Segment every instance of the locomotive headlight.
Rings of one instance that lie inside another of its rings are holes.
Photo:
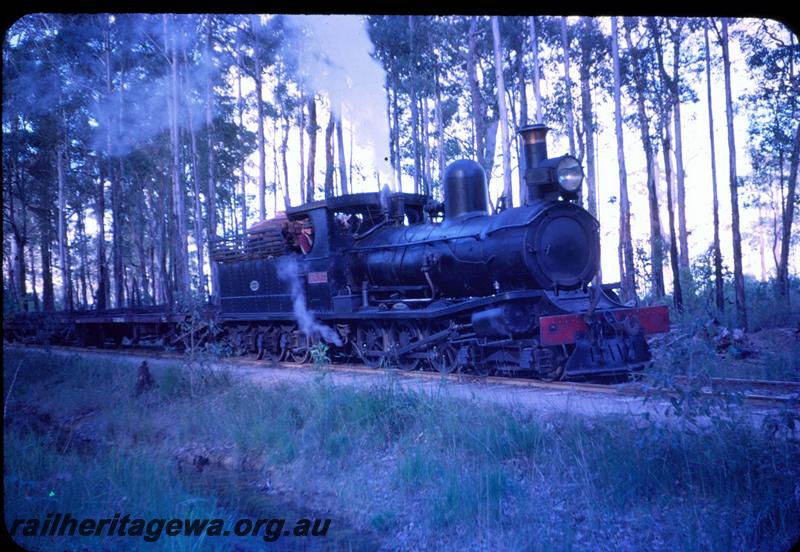
[[[581,185],[584,176],[581,165],[577,159],[566,154],[558,163],[556,170],[557,181],[564,192],[573,193],[577,192]]]

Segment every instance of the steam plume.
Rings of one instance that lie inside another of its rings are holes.
[[[315,91],[329,95],[332,109],[338,116],[341,105],[355,128],[355,140],[363,147],[372,151],[375,168],[391,182],[391,168],[388,162],[388,139],[389,133],[386,111],[386,99],[383,87],[385,73],[380,63],[370,55],[375,50],[363,20],[360,16],[344,15],[316,15],[312,16],[286,16],[286,25],[298,34],[303,49],[300,71],[306,83]],[[288,56],[296,57],[298,52],[286,52]]]
[[[342,341],[336,331],[329,327],[318,322],[311,311],[306,308],[306,298],[299,272],[298,262],[293,257],[287,256],[279,259],[276,263],[277,275],[279,279],[289,284],[290,292],[292,297],[293,311],[294,316],[302,333],[311,338],[318,336],[325,340],[338,346],[342,346]]]

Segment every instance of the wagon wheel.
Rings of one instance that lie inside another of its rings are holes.
[[[378,323],[372,322],[367,322],[357,326],[355,346],[356,350],[364,364],[372,368],[380,367],[383,358],[382,354],[386,351],[386,333]]]
[[[124,342],[124,337],[123,333],[115,332],[112,337],[113,341],[113,348],[118,349],[122,347]],[[191,342],[187,336],[184,341],[184,350],[188,350]]]
[[[75,333],[73,328],[69,327],[65,327],[61,329],[60,328],[58,337],[60,345],[67,345],[72,344],[75,340]]]
[[[245,334],[247,330],[247,325],[239,325],[228,328],[228,342],[231,348],[232,354],[234,356],[241,356],[247,353]]]
[[[434,346],[430,349],[428,356],[429,363],[434,370],[444,374],[454,372],[458,367],[459,348],[449,343],[442,343]]]
[[[423,332],[418,323],[411,321],[404,321],[394,325],[389,335],[390,348],[403,348],[415,342],[420,341],[423,337]],[[409,355],[419,353],[418,349],[411,352],[393,359],[394,362],[399,369],[406,371],[410,371],[418,369],[421,363],[422,358],[414,358]]]

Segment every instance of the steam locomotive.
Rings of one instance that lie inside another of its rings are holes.
[[[207,328],[221,328],[221,333],[208,331],[201,338],[223,340],[235,354],[251,354],[263,359],[309,362],[322,343],[333,359],[360,359],[364,364],[410,370],[523,373],[548,380],[633,372],[652,359],[644,336],[669,330],[668,309],[662,306],[636,308],[620,304],[611,286],[593,285],[600,259],[598,222],[578,202],[583,175],[579,161],[570,155],[548,158],[544,124],[520,128],[526,193],[522,207],[488,210],[486,176],[481,166],[470,160],[457,160],[445,169],[443,204],[420,194],[380,192],[345,195],[290,208],[283,216],[254,225],[245,236],[214,241],[210,246],[218,268],[219,304],[206,308]],[[99,346],[126,341],[133,343],[161,336],[174,343],[186,339],[183,315],[158,308],[149,310],[93,312],[73,315],[69,321],[70,339]]]

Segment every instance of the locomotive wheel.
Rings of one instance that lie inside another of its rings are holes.
[[[275,362],[279,360],[280,353],[279,346],[274,346],[278,336],[278,329],[274,325],[260,328],[256,336],[256,345],[257,355],[255,359]]]
[[[565,373],[565,363],[562,362],[552,371],[546,374],[543,374],[541,378],[544,381],[549,382],[560,381],[564,379]]]
[[[277,361],[283,361],[290,360],[290,348],[292,341],[293,326],[289,325],[285,325],[278,328],[277,341],[277,346],[278,352]]]
[[[391,348],[401,348],[409,345],[422,339],[423,333],[418,324],[414,322],[400,322],[393,327],[390,336]],[[419,368],[422,359],[409,356],[411,354],[418,353],[418,351],[412,351],[412,353],[408,353],[395,359],[394,361],[399,369],[406,371],[411,371]]]
[[[386,333],[382,327],[373,321],[358,325],[355,345],[358,353],[362,361],[366,365],[372,368],[378,368],[382,363],[384,357],[379,354],[386,351]]]
[[[433,369],[441,373],[452,373],[459,367],[458,364],[459,349],[451,344],[445,343],[434,346],[429,353],[429,361]]]
[[[492,375],[496,370],[488,364],[484,362],[479,364],[475,364],[473,371],[477,376],[486,377]]]
[[[558,353],[554,353],[552,360],[552,368],[547,372],[541,374],[541,379],[547,382],[562,381],[565,377],[566,358]]]
[[[288,348],[288,359],[293,362],[301,364],[307,364],[311,359],[311,349],[314,345],[313,340],[298,329],[296,329],[291,333]]]

